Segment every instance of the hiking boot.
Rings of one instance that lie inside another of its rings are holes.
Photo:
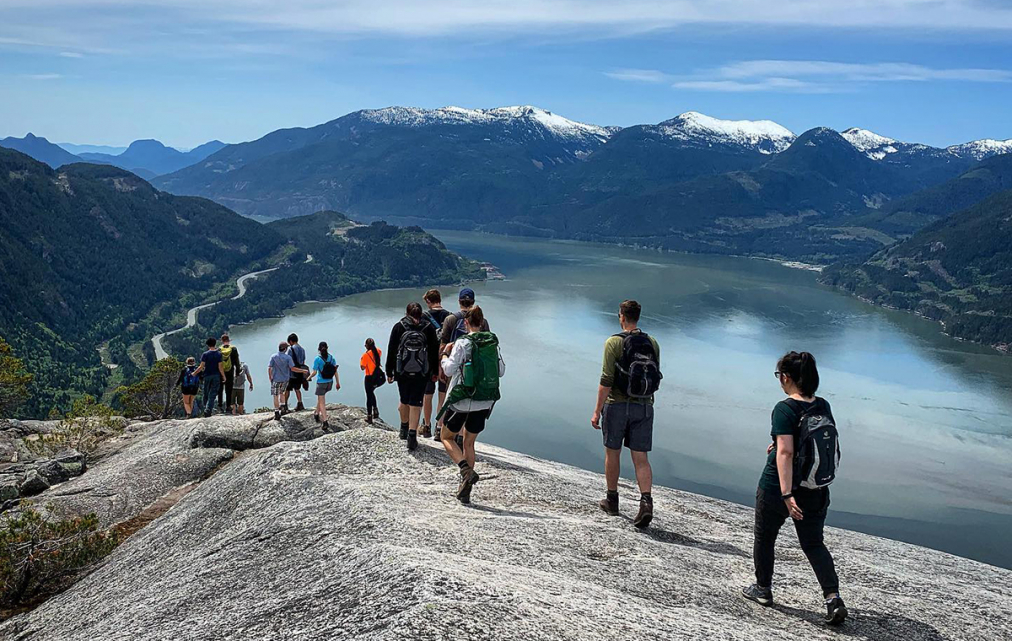
[[[295,411],[303,411],[306,409],[305,408],[302,402],[298,402]]]
[[[407,450],[412,451],[416,449],[418,445],[417,434],[417,430],[410,430],[407,435]]]
[[[761,587],[756,584],[753,584],[748,587],[742,589],[742,596],[747,599],[767,607],[773,605],[773,597],[771,588],[767,588]]]
[[[433,438],[433,440],[437,441],[441,440],[441,426],[437,423],[435,427]]]
[[[289,411],[287,404],[282,404],[280,408],[280,411],[282,415],[286,415],[290,412]]]
[[[653,511],[652,500],[645,499],[641,499],[638,513],[633,522],[634,526],[641,529],[647,527],[652,520],[653,516]]]
[[[828,625],[836,626],[842,624],[847,617],[848,611],[841,597],[837,596],[826,601],[827,613],[825,620]]]
[[[431,425],[428,423],[423,423],[419,431],[419,435],[424,438],[430,438],[432,434],[431,433]]]
[[[274,418],[277,422],[281,420],[281,414],[282,416],[280,409],[274,411]]]
[[[617,493],[612,496],[610,492],[605,498],[600,500],[599,507],[608,514],[612,516],[617,516],[620,514],[619,509],[619,505]]]
[[[331,433],[331,427],[329,423],[329,421],[323,421],[322,424],[322,431],[327,434]]]
[[[203,413],[203,417],[205,418],[209,418],[211,415],[211,411],[208,410]]]
[[[314,420],[316,423],[320,423],[321,421],[320,417],[318,413],[314,412],[313,416]]]
[[[365,422],[368,424],[373,424],[373,418],[371,414],[372,413],[368,414],[365,420]]]
[[[473,485],[480,480],[479,474],[468,467],[461,470],[461,478],[456,497],[462,504],[470,504],[470,496]]]
[[[408,437],[408,424],[401,424],[400,429],[399,436],[401,440],[406,440]]]

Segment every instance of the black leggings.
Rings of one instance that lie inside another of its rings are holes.
[[[783,523],[789,519],[793,521],[801,547],[813,569],[825,595],[839,592],[839,582],[833,558],[824,543],[823,534],[826,516],[830,500],[828,487],[818,490],[797,489],[794,493],[795,499],[804,516],[801,521],[792,520],[779,491],[772,492],[759,487],[756,498],[754,534],[754,559],[757,584],[761,587],[771,587],[774,570],[774,554],[776,538]]]
[[[378,410],[378,408],[375,393],[376,386],[371,381],[370,377],[366,376],[364,381],[367,403],[367,412],[373,410]]]

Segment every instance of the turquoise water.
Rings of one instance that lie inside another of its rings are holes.
[[[475,285],[478,300],[501,342],[507,366],[502,395],[483,441],[598,471],[603,469],[600,434],[590,427],[604,338],[618,330],[616,314],[620,300],[634,297],[645,307],[641,326],[661,342],[664,383],[657,399],[653,459],[655,482],[750,504],[765,457],[771,408],[782,396],[773,374],[778,356],[791,349],[812,351],[820,363],[822,394],[832,403],[842,434],[841,478],[834,486],[830,523],[934,547],[1012,568],[1007,540],[1012,524],[1012,357],[944,337],[936,324],[905,314],[879,309],[818,286],[812,272],[786,268],[773,262],[726,257],[677,255],[609,246],[444,232],[439,235],[452,250],[499,265],[508,280]],[[399,319],[407,302],[421,299],[422,289],[373,292],[332,302],[299,304],[280,319],[267,319],[232,329],[232,336],[258,385],[246,404],[251,408],[269,405],[266,365],[279,340],[295,330],[310,354],[318,341],[326,340],[340,363],[341,391],[328,395],[328,401],[365,405],[358,361],[365,337],[373,336],[384,351],[391,325]],[[396,389],[386,385],[378,391],[383,418],[396,422]],[[628,457],[623,472],[632,473]]]

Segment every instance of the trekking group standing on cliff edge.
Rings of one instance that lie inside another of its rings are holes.
[[[385,358],[373,338],[366,338],[359,368],[364,372],[367,423],[380,419],[375,390],[386,383],[396,384],[399,398],[399,435],[410,452],[417,448],[419,437],[438,440],[460,472],[456,499],[469,505],[472,489],[481,478],[476,469],[475,444],[500,397],[499,381],[506,371],[497,336],[493,334],[471,287],[459,291],[457,313],[443,309],[440,291],[432,289],[424,294],[425,311],[417,301],[407,304],[404,316],[391,327]],[[792,519],[802,550],[814,570],[825,599],[827,624],[840,625],[849,614],[840,594],[834,560],[822,536],[830,502],[829,486],[835,479],[840,456],[839,436],[829,403],[816,395],[820,377],[813,355],[791,351],[778,360],[774,375],[787,398],[774,405],[766,463],[755,496],[753,557],[756,582],[742,590],[743,598],[771,607],[776,537],[786,520]],[[662,382],[659,342],[639,328],[642,306],[632,299],[620,304],[617,319],[621,331],[606,339],[597,396],[590,424],[603,435],[606,493],[598,507],[610,516],[620,516],[618,484],[623,446],[629,449],[640,496],[633,526],[646,529],[655,516],[649,455],[653,443],[654,397]],[[204,417],[212,413],[216,399],[223,412],[244,414],[244,386],[254,389],[252,375],[225,333],[218,348],[216,339],[210,337],[199,364],[191,356],[177,378],[188,418],[204,406]],[[306,365],[306,353],[295,333],[280,343],[267,368],[276,420],[289,412],[290,393],[296,392],[296,411],[304,410],[302,394],[316,377],[314,419],[330,432],[325,394],[339,390],[338,364],[323,341],[311,368]]]

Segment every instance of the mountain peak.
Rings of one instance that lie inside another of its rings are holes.
[[[987,139],[982,139],[951,146],[945,149],[952,154],[961,157],[968,157],[978,161],[997,155],[1012,153],[1012,139],[1005,140]]]
[[[770,120],[725,120],[716,118],[690,110],[651,128],[664,136],[699,143],[710,144],[714,143],[744,146],[766,154],[777,153],[788,147],[796,136],[790,130]]]
[[[390,107],[359,112],[363,118],[376,123],[397,126],[416,127],[436,124],[459,125],[476,125],[507,124],[514,121],[525,121],[539,126],[560,137],[568,138],[589,136],[597,138],[602,141],[610,137],[611,133],[603,127],[582,123],[565,118],[542,108],[528,105],[498,107],[487,109],[473,109],[451,106],[435,109],[426,109],[410,107]]]

